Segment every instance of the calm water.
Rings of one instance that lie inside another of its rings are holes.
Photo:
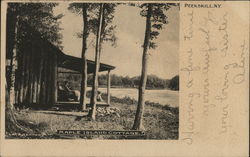
[[[146,101],[148,101],[163,104],[163,105],[168,104],[173,107],[178,107],[179,105],[179,92],[177,91],[168,90],[164,89],[165,90],[146,90]],[[111,95],[120,98],[122,98],[126,96],[133,98],[137,100],[138,98],[138,89],[132,88],[111,88]],[[107,88],[100,88],[98,89],[104,93],[106,93]]]

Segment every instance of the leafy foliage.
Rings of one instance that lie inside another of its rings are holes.
[[[18,49],[26,47],[28,46],[21,41],[33,40],[25,38],[29,34],[35,33],[41,35],[41,37],[49,41],[56,46],[62,49],[61,42],[62,35],[59,33],[60,29],[58,20],[64,15],[60,14],[56,16],[53,13],[53,8],[58,5],[55,3],[8,3],[7,10],[7,18],[6,51],[6,59],[10,59],[9,64],[6,64],[6,75],[8,87],[13,86],[14,79],[10,79],[15,77],[10,75],[15,75],[14,66],[18,66],[17,62],[17,58],[21,57],[21,53]],[[14,54],[14,49],[16,50],[16,54]]]
[[[55,16],[53,13],[53,8],[59,4],[55,3],[8,3],[7,14],[7,22],[10,27],[7,27],[9,32],[9,33],[13,33],[14,29],[13,24],[13,22],[18,21],[19,27],[20,28],[25,28],[25,26],[20,26],[23,24],[27,24],[34,29],[39,32],[42,36],[44,38],[48,40],[52,43],[60,48],[62,48],[61,43],[62,35],[58,32],[61,30],[59,26],[60,22],[57,21],[63,17],[63,15],[61,14]],[[25,30],[20,30],[19,33],[21,36],[25,34]]]
[[[98,24],[98,20],[100,3],[71,3],[68,8],[71,12],[76,13],[80,16],[82,12],[82,8],[83,6],[86,10],[87,8],[88,18],[88,29],[89,27],[88,33],[93,33],[91,34],[97,35]],[[117,3],[105,3],[104,6],[104,20],[102,34],[101,38],[101,42],[103,42],[107,41],[111,43],[113,45],[111,46],[116,46],[116,42],[117,38],[115,35],[115,30],[116,26],[112,24],[112,22],[114,17],[115,7],[119,4]],[[81,32],[79,33],[78,31],[77,36],[80,38],[82,38],[83,33]]]
[[[175,90],[179,90],[179,76],[177,75],[170,80],[169,88]]]
[[[178,75],[170,79],[164,79],[160,78],[155,75],[150,75],[147,77],[147,81],[146,88],[149,89],[166,89],[179,90],[179,77]],[[113,74],[111,76],[111,83],[112,87],[130,88],[134,88],[139,86],[140,78],[139,76],[132,77],[126,76],[121,76]],[[59,82],[69,81],[72,88],[73,89],[80,89],[80,84],[81,78],[80,74],[75,74],[59,73]],[[98,82],[99,86],[105,86],[106,88],[107,82],[107,75],[103,74],[98,77]],[[87,83],[89,86],[93,84],[93,77],[92,75],[88,75],[88,78]]]
[[[150,49],[154,49],[158,46],[157,45],[154,41],[159,36],[160,32],[163,28],[163,25],[168,24],[168,18],[165,13],[165,11],[169,10],[171,7],[172,6],[176,6],[179,4],[173,3],[144,3],[140,5],[139,6],[137,6],[141,8],[140,15],[144,17],[148,16],[147,15],[148,8],[149,4],[152,8],[151,17],[150,22],[151,20],[150,38],[150,40],[148,46]]]

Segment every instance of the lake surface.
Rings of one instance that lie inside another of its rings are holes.
[[[146,90],[145,97],[146,101],[148,101],[162,104],[163,105],[167,104],[173,107],[178,107],[179,105],[179,93],[178,91],[174,91],[165,89],[163,90]],[[111,95],[120,98],[122,98],[126,96],[133,98],[137,100],[138,98],[138,89],[132,88],[111,88]],[[107,89],[105,88],[100,88],[98,89],[104,93],[106,93]]]

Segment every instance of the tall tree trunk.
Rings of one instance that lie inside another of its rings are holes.
[[[32,94],[33,84],[33,74],[34,76],[33,71],[34,65],[33,67],[34,61],[34,55],[32,51],[33,44],[31,41],[31,45],[29,55],[30,55],[29,57],[30,63],[28,69],[29,67],[28,72],[29,72],[28,85],[28,93],[27,97],[28,105],[31,105],[32,103],[32,98],[33,92]]]
[[[139,130],[143,129],[143,124],[142,119],[143,121],[143,116],[145,100],[144,95],[145,97],[145,91],[147,79],[148,61],[148,49],[149,41],[151,30],[151,21],[150,21],[152,13],[152,5],[148,3],[148,7],[146,21],[146,26],[144,42],[143,49],[142,66],[140,83],[138,91],[139,92],[138,97],[138,104],[134,122],[132,130]]]
[[[6,73],[7,89],[10,93],[11,82],[11,78],[13,61],[13,51],[16,44],[16,40],[17,22],[17,14],[12,11],[11,11],[10,7],[8,7],[7,14],[7,19],[6,26],[7,30],[6,35],[6,68],[7,66]]]
[[[9,68],[10,66],[9,72],[10,70],[10,74],[7,79],[9,79],[8,83],[10,84],[8,85],[7,85],[9,92],[10,99],[9,99],[11,104],[14,104],[15,102],[15,81],[16,77],[17,61],[17,44],[18,40],[17,42],[18,25],[18,17],[16,17],[14,33],[14,38],[13,45],[14,43],[13,48],[11,54],[11,58]]]
[[[104,20],[104,5],[102,2],[100,5],[99,19],[98,20],[99,24],[97,33],[96,42],[96,47],[95,52],[96,50],[95,57],[95,69],[93,77],[92,93],[91,98],[91,108],[89,113],[89,117],[93,120],[95,120],[96,116],[96,107],[97,99],[96,101],[97,96],[98,84],[98,74],[100,65],[100,61],[101,43],[101,38]]]
[[[29,73],[30,57],[30,55],[28,51],[26,50],[28,49],[24,49],[28,52],[25,52],[25,56],[23,56],[27,59],[25,59],[26,61],[24,70],[25,72],[24,79],[25,79],[24,83],[23,96],[23,102],[26,103],[27,106],[28,100],[28,87]]]
[[[6,86],[5,100],[6,104],[6,109],[5,114],[6,112],[5,123],[5,129],[6,133],[13,133],[20,132],[27,133],[31,133],[31,130],[20,125],[17,121],[14,114],[15,110],[13,104],[11,104],[10,99],[10,95],[9,91],[7,87],[7,84]],[[5,82],[7,83],[7,81]]]
[[[80,104],[82,108],[82,110],[86,110],[86,102],[87,96],[86,98],[87,88],[87,61],[86,56],[87,46],[88,28],[87,12],[87,8],[88,8],[87,4],[83,4],[82,9],[83,26],[82,46],[82,56],[81,54],[83,66],[82,71],[81,92],[80,95]]]
[[[37,68],[38,70],[37,66],[38,67],[37,61],[38,63],[37,57],[36,55],[35,59],[35,62],[34,67],[35,67],[33,72],[34,72],[33,84],[32,93],[33,97],[32,95],[32,103],[37,103],[36,98],[37,100],[37,84],[38,76],[37,78],[38,74],[37,75],[38,71]]]
[[[41,53],[45,53],[42,55],[44,56],[43,59],[43,66],[41,78],[42,79],[41,82],[40,98],[40,105],[44,105],[42,106],[46,105],[46,99],[47,101],[46,94],[46,90],[47,86],[46,88],[47,80],[47,70],[48,58],[46,52],[46,47],[44,50],[43,48]]]
[[[21,81],[22,75],[21,77],[23,67],[22,66],[22,54],[20,50],[20,47],[17,47],[18,51],[17,56],[17,62],[18,64],[16,72],[15,87],[15,93],[16,91],[15,99],[15,103],[18,104],[19,104],[20,100],[19,102],[20,98],[20,93]]]
[[[21,64],[19,64],[19,66],[21,65],[22,69],[21,67],[20,78],[20,83],[19,98],[18,103],[23,103],[23,96],[24,84],[25,78],[24,80],[25,72],[25,61],[26,63],[25,56],[26,54],[23,52],[22,51],[21,60],[20,58]]]
[[[47,97],[46,103],[46,107],[51,107],[52,103],[51,102],[51,92],[52,80],[52,76],[51,78],[52,74],[52,69],[53,67],[51,66],[53,61],[52,59],[53,59],[51,55],[51,53],[46,54],[48,55],[48,59],[47,70],[46,76],[47,80],[46,87],[46,99]]]
[[[35,41],[34,45],[32,44],[33,45],[32,48],[32,53],[34,54],[33,57],[34,55],[33,60],[34,60],[33,65],[33,81],[32,79],[33,83],[32,81],[33,86],[32,91],[32,103],[36,104],[37,103],[36,98],[37,100],[37,89],[38,71],[39,63],[38,65],[40,57],[38,52],[37,51],[37,45]],[[35,38],[32,40],[34,41],[37,39]]]
[[[42,71],[43,73],[44,61],[43,46],[39,45],[41,46],[37,48],[41,49],[39,50],[40,52],[39,51],[41,58],[40,56],[40,61],[38,71],[38,76],[37,91],[37,98],[36,102],[39,104],[41,104],[41,97],[40,97],[42,90],[42,73],[43,75]]]
[[[11,26],[7,24],[7,29],[8,33],[11,33],[7,43],[7,52],[6,57],[10,55],[10,63],[7,62],[7,66],[11,68],[7,71],[6,75],[5,90],[5,114],[6,112],[5,119],[5,129],[6,133],[10,133],[18,131],[25,132],[29,132],[30,130],[20,125],[17,121],[14,114],[15,110],[14,106],[15,94],[15,87],[14,87],[16,76],[15,77],[17,65],[17,43],[18,23],[18,19],[17,15],[14,19],[9,19],[9,15],[7,21],[8,24],[10,22],[14,25],[11,25]],[[11,30],[14,29],[14,31]]]
[[[28,102],[30,106],[32,104],[33,92],[33,87],[34,71],[34,61],[35,63],[34,59],[34,55],[35,55],[33,51],[34,44],[31,40],[30,55],[30,60],[29,73],[30,74],[29,77],[28,85],[29,83],[28,89],[29,93],[28,91]]]
[[[44,78],[45,82],[44,80],[45,87],[44,91],[46,92],[44,94],[45,98],[45,104],[42,106],[46,108],[49,106],[49,89],[50,83],[49,85],[50,79],[50,56],[48,52],[48,48],[47,47],[45,52],[44,52],[46,56],[45,72]]]

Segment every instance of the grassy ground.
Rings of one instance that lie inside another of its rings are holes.
[[[97,112],[97,116],[96,121],[89,121],[87,117],[74,115],[60,114],[60,112],[56,113],[41,113],[35,110],[31,110],[25,109],[19,110],[16,114],[17,120],[23,125],[27,127],[32,129],[37,135],[21,135],[9,134],[6,138],[63,138],[54,134],[59,130],[82,130],[86,129],[90,130],[94,129],[113,130],[130,130],[132,127],[136,109],[136,105],[121,103],[113,102],[110,107],[115,108],[119,110],[119,112],[108,114],[102,114],[101,112]],[[143,122],[146,136],[143,138],[150,139],[178,139],[179,116],[177,112],[178,108],[173,109],[169,107],[167,108],[163,108],[158,106],[150,105],[146,105],[145,109]],[[79,137],[82,138],[113,139],[125,138],[127,137],[115,136],[99,136],[96,135],[92,136]],[[71,137],[74,138],[80,138],[78,137]]]

